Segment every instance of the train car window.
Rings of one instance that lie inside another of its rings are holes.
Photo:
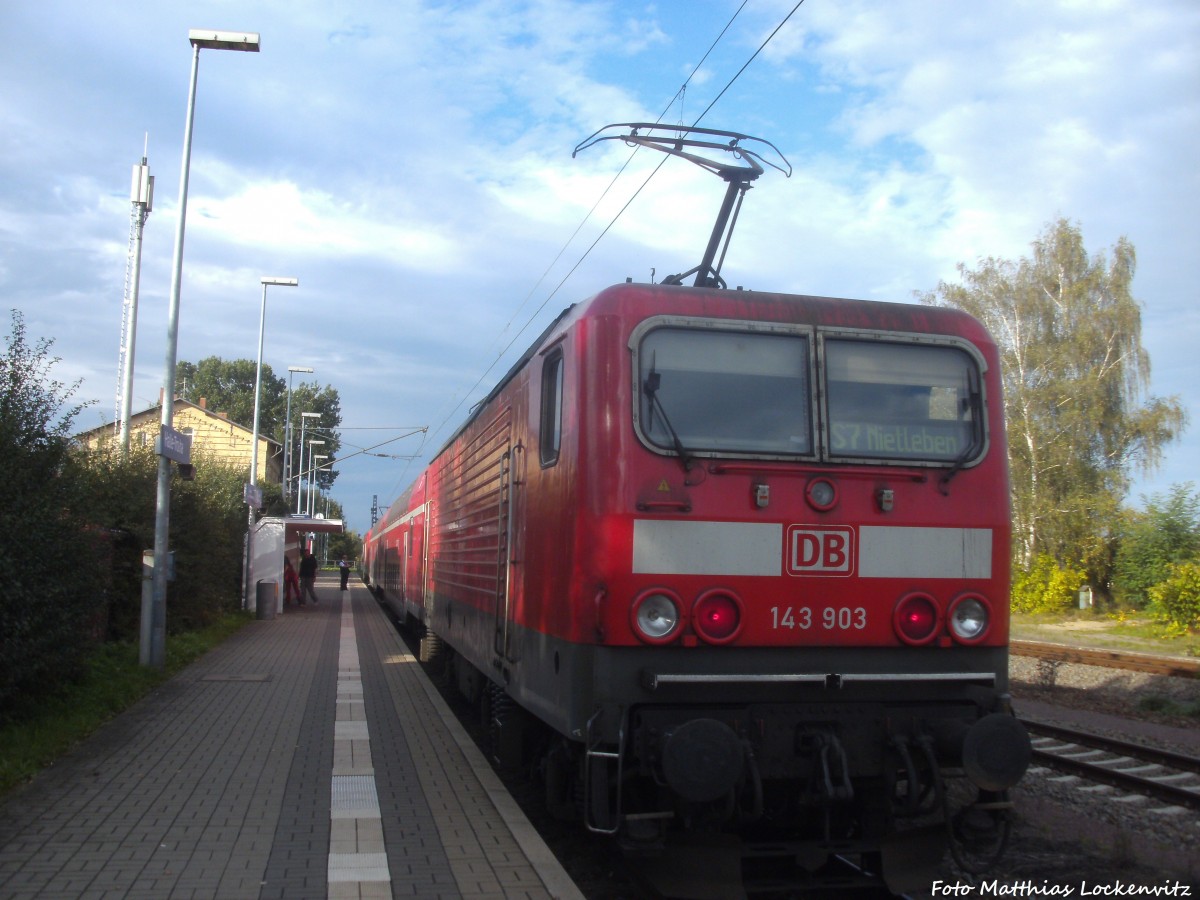
[[[715,453],[747,453],[777,456],[812,454],[813,448],[810,408],[809,366],[810,340],[802,335],[662,327],[647,332],[639,347],[639,424],[644,438],[663,449]]]
[[[563,365],[563,354],[559,351],[546,359],[543,366],[542,377],[540,430],[540,461],[543,466],[549,466],[557,462],[560,453],[562,425]]]
[[[965,462],[982,451],[983,443],[976,438],[981,407],[971,389],[980,383],[977,365],[968,353],[956,347],[827,338],[825,344],[830,457],[843,458],[937,462]]]

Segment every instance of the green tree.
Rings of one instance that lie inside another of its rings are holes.
[[[943,283],[921,298],[927,303],[961,308],[982,321],[996,340],[1001,354],[1012,486],[1015,561],[1018,567],[1029,571],[1039,553],[1047,553],[1060,563],[1083,567],[1093,585],[1106,584],[1114,547],[1111,531],[1134,470],[1148,470],[1158,464],[1163,446],[1176,437],[1187,422],[1178,398],[1141,398],[1149,382],[1150,360],[1141,343],[1141,306],[1131,293],[1136,261],[1133,244],[1121,237],[1109,254],[1087,255],[1079,227],[1062,218],[1047,227],[1032,245],[1032,256],[1015,261],[987,258],[973,270],[959,264],[960,284]]]
[[[209,409],[223,413],[232,420],[249,428],[253,426],[257,361],[243,359],[227,361],[215,356],[202,359],[197,365],[186,361],[177,362],[176,382],[179,395],[195,404],[205,397]],[[269,365],[264,363],[262,369],[260,430],[265,436],[273,433],[277,418],[281,424],[284,416],[286,399],[286,381],[275,376]]]
[[[1143,608],[1150,599],[1150,588],[1170,578],[1174,564],[1200,560],[1200,494],[1195,491],[1191,482],[1173,486],[1167,495],[1153,495],[1146,500],[1146,509],[1142,512],[1127,511],[1114,564],[1114,590],[1118,600],[1137,608]]]
[[[53,341],[44,338],[30,344],[21,312],[12,310],[12,330],[0,358],[0,455],[5,467],[5,499],[0,505],[0,570],[7,575],[0,596],[0,722],[20,706],[53,689],[75,676],[96,636],[106,586],[96,578],[97,561],[103,553],[105,534],[89,526],[80,475],[71,458],[69,434],[73,420],[85,407],[71,403],[79,384],[66,385],[49,377],[51,370],[60,360],[49,355]]]
[[[226,360],[213,356],[196,363],[182,361],[177,364],[176,379],[180,396],[196,404],[204,397],[209,409],[227,414],[230,419],[248,428],[253,428],[257,363],[254,359]],[[320,419],[309,419],[307,428],[315,433],[305,436],[325,440],[319,451],[334,460],[341,446],[338,427],[341,423],[340,397],[336,389],[311,382],[293,385],[291,394],[293,478],[297,470],[301,435],[300,416],[302,412],[318,412]],[[260,433],[284,444],[288,397],[288,382],[274,374],[270,366],[264,362],[262,368],[259,425]],[[322,489],[329,490],[339,474],[332,468],[318,470],[317,477]]]
[[[330,457],[321,464],[337,459],[341,445],[341,437],[337,429],[342,420],[339,395],[336,390],[328,386],[322,388],[315,382],[295,385],[292,392],[292,442],[291,451],[293,479],[299,470],[300,452],[302,432],[300,419],[303,412],[317,413],[319,418],[308,420],[303,436],[305,441],[313,439],[325,440],[326,444],[318,446],[315,452]],[[335,467],[316,469],[317,481],[322,490],[328,491],[338,476]],[[274,436],[282,443],[284,439],[282,417]],[[305,467],[308,468],[308,447],[305,451]]]
[[[335,560],[344,555],[349,562],[353,563],[361,559],[362,551],[362,539],[355,531],[347,531],[340,534],[331,535],[329,541],[329,550],[330,558]]]

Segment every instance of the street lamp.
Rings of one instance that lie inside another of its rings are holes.
[[[165,359],[160,430],[165,434],[172,429],[178,333],[179,302],[193,124],[200,48],[257,52],[260,48],[259,34],[191,29],[188,34],[193,51],[182,154],[178,218],[175,236],[169,304],[167,346]],[[165,627],[170,494],[170,458],[160,454],[158,467],[153,571],[151,602],[142,604],[139,662],[160,669],[165,666]]]
[[[290,413],[292,390],[292,376],[296,373],[313,373],[314,369],[310,367],[288,366],[289,373],[287,403],[285,421],[284,473],[283,490],[285,500],[290,498],[290,484],[291,462],[290,450],[291,444],[291,434]]]
[[[262,360],[264,343],[267,291],[268,285],[291,286],[298,286],[298,279],[293,277],[280,277],[268,276],[261,278],[262,292],[255,389],[249,486],[246,495],[246,501],[248,509],[248,522],[246,538],[244,608],[247,608],[250,601],[250,572],[253,559],[253,529],[256,517],[256,508],[261,504],[261,495],[257,488],[258,445],[260,420]]]
[[[310,441],[309,480],[309,490],[306,514],[310,519],[314,517],[314,498],[320,491],[319,482],[314,492],[314,482],[318,468],[315,460],[330,458],[328,456],[319,454],[314,456],[310,446],[317,443],[324,444],[324,441]],[[318,541],[318,536],[315,532],[310,535],[313,549]]]
[[[302,421],[302,432],[300,446],[300,452],[301,456],[297,474],[297,496],[296,513],[298,516],[301,512],[302,483],[305,476],[304,463],[304,446],[305,442],[304,437],[308,418],[320,418],[320,414],[308,412],[301,413]]]
[[[307,442],[309,447],[308,455],[309,463],[308,468],[306,471],[306,476],[308,480],[309,494],[304,505],[306,514],[308,513],[308,507],[310,504],[312,494],[314,473],[313,468],[313,447],[317,445],[323,446],[326,442],[322,439],[311,439]]]
[[[298,286],[298,279],[293,277],[262,277],[262,300],[261,304],[258,355],[256,375],[253,432],[251,458],[250,481],[252,489],[257,483],[258,441],[259,437],[262,360],[264,341],[266,301],[268,285],[291,286]],[[250,525],[253,525],[253,506],[251,506]]]
[[[329,455],[320,455],[310,456],[310,486],[308,508],[308,514],[310,518],[314,515],[316,510],[315,497],[320,491],[319,483],[318,481],[316,493],[312,490],[312,485],[321,467],[316,464],[316,460],[321,460],[328,459]]]

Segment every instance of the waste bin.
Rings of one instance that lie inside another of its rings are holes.
[[[277,603],[277,583],[273,581],[258,581],[256,587],[256,618],[259,620],[272,619],[275,615]]]

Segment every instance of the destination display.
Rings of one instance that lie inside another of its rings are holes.
[[[893,424],[833,422],[830,429],[832,450],[835,455],[943,460],[954,460],[964,451],[967,438],[965,425],[940,426],[925,424]]]

